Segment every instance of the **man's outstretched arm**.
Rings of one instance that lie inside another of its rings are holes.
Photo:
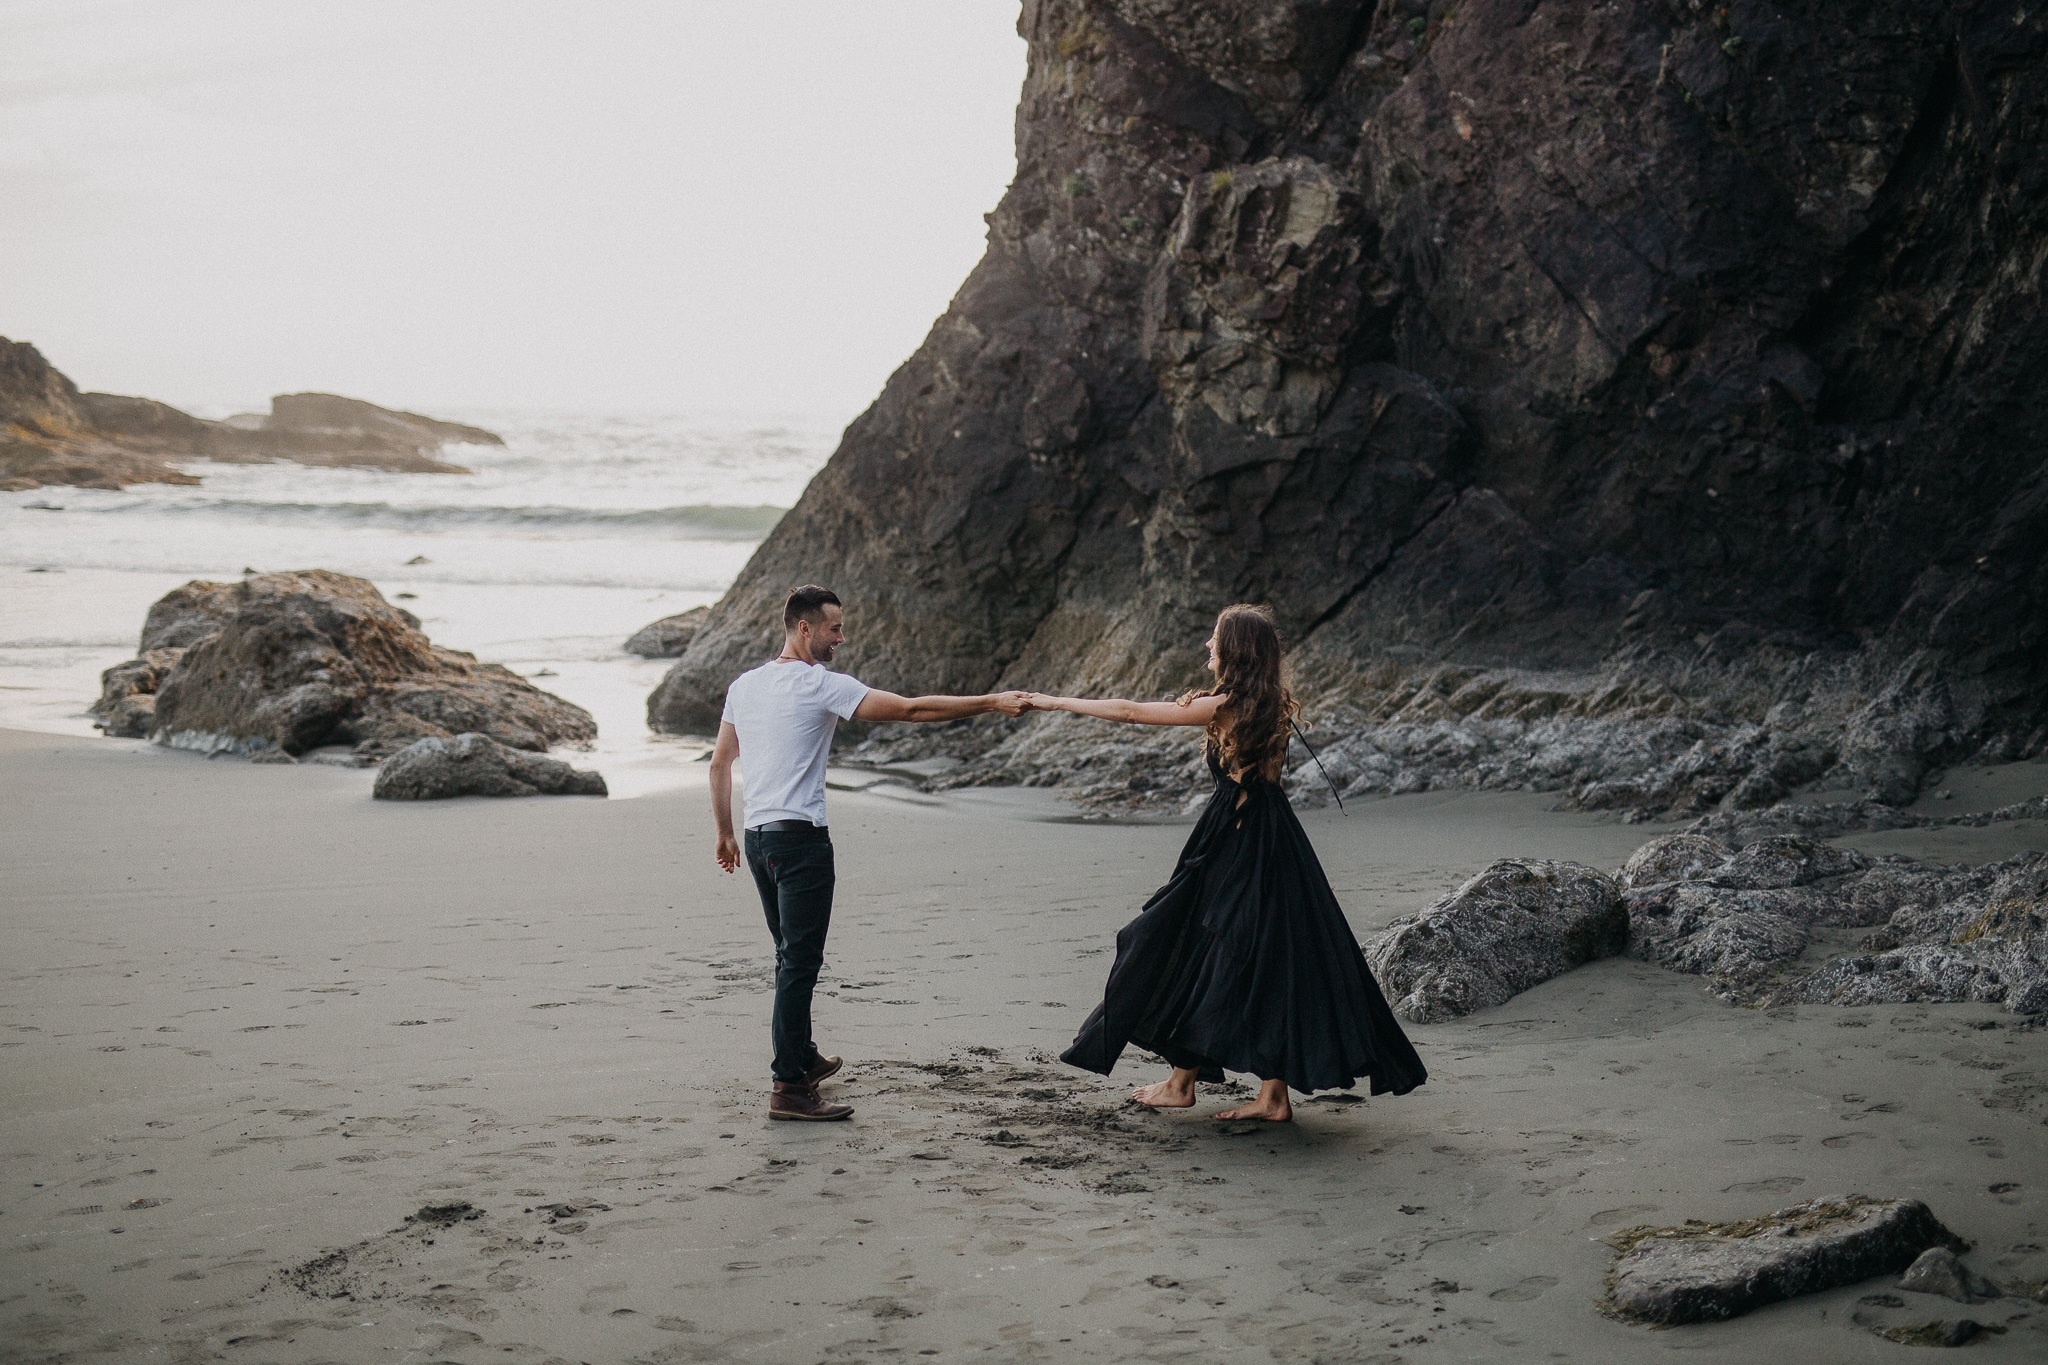
[[[932,695],[908,698],[878,689],[870,689],[854,713],[854,720],[869,722],[924,722],[960,719],[995,711],[1014,717],[1028,709],[1030,694],[1022,691],[966,696]]]
[[[735,727],[729,722],[721,722],[711,760],[710,785],[713,810],[717,834],[715,855],[719,866],[728,873],[736,871],[742,852],[735,836],[732,816],[733,764],[739,753],[739,744]]]

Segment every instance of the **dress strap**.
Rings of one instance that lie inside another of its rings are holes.
[[[1295,735],[1299,738],[1324,777],[1339,807],[1341,813],[1348,815],[1344,810],[1341,795],[1320,759],[1302,732],[1299,724],[1290,717],[1290,724],[1293,728]]]

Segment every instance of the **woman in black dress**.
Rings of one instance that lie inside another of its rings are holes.
[[[1108,1075],[1128,1042],[1156,1052],[1174,1068],[1166,1080],[1133,1090],[1134,1101],[1157,1108],[1193,1106],[1196,1080],[1221,1081],[1224,1068],[1261,1077],[1258,1099],[1216,1118],[1291,1120],[1290,1092],[1350,1087],[1360,1075],[1370,1076],[1372,1093],[1405,1093],[1426,1081],[1425,1069],[1386,1004],[1279,781],[1296,706],[1281,679],[1281,647],[1269,612],[1260,606],[1225,607],[1207,644],[1216,685],[1207,692],[1157,704],[1033,695],[1032,709],[1062,710],[1131,724],[1206,726],[1208,764],[1218,783],[1170,877],[1119,936],[1105,995],[1061,1060]]]

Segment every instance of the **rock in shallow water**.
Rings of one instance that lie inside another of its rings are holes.
[[[626,652],[646,658],[679,658],[710,615],[710,607],[700,607],[659,619],[642,628],[627,639],[622,647]]]
[[[323,745],[350,744],[371,762],[421,738],[477,731],[518,749],[543,750],[557,743],[588,743],[597,731],[585,710],[532,686],[509,670],[433,644],[419,629],[417,619],[387,603],[369,582],[320,569],[251,576],[235,584],[189,583],[153,605],[143,632],[143,657],[106,671],[95,713],[109,734],[145,735],[176,747],[248,753],[274,746],[296,756]]]
[[[1511,859],[1499,861],[1420,914],[1395,923],[1365,945],[1368,962],[1397,1013],[1413,1022],[1433,1024],[1504,1002],[1519,992],[1588,961],[1617,954],[1627,946],[1629,922],[1616,882],[1598,871],[1577,863]]]
[[[388,800],[436,800],[468,795],[510,797],[550,794],[607,796],[608,789],[600,773],[578,770],[560,760],[510,749],[479,733],[465,733],[450,739],[435,737],[419,740],[383,762],[373,786],[373,797]]]
[[[1623,1251],[1609,1275],[1603,1310],[1622,1318],[1659,1326],[1725,1320],[1777,1301],[1904,1269],[1930,1247],[1960,1248],[1965,1245],[1918,1200],[1881,1200],[1852,1195],[1812,1200],[1754,1219],[1720,1224],[1691,1220],[1679,1227],[1625,1229],[1610,1240]]]

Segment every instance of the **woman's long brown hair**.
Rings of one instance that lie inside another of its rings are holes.
[[[1225,695],[1228,699],[1208,728],[1209,739],[1218,746],[1220,762],[1226,773],[1263,772],[1285,751],[1291,722],[1300,709],[1283,681],[1281,663],[1282,649],[1269,607],[1235,603],[1219,612],[1214,631],[1218,664],[1216,686],[1198,695]],[[1223,724],[1225,710],[1229,713],[1229,725]]]

